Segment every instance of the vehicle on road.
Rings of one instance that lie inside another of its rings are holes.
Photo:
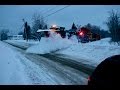
[[[55,25],[52,25],[50,29],[51,30],[57,33],[58,35],[59,33],[61,37],[64,38],[66,37],[66,34],[65,27],[59,27]]]
[[[100,40],[100,35],[97,34],[92,32],[88,29],[84,27],[81,27],[76,33],[78,39],[78,43],[79,42],[85,43],[93,41]]]

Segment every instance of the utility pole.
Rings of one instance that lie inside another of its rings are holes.
[[[23,25],[24,27],[24,31],[25,39],[27,39],[26,27],[25,26],[27,22],[23,19],[22,19],[24,23]]]

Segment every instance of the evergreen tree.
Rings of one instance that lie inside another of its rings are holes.
[[[100,32],[101,38],[103,38],[110,37],[110,33],[109,32],[104,30],[105,29],[101,29]]]
[[[99,26],[93,25],[92,26],[89,22],[88,24],[84,26],[84,27],[88,29],[93,33],[99,34],[101,37],[102,38],[110,37],[110,33],[109,32],[104,30],[105,29],[101,29]]]
[[[88,29],[92,32],[98,34],[100,34],[100,30],[101,30],[99,26],[93,25],[92,26],[89,22],[88,24],[84,26],[84,27]]]
[[[76,30],[77,28],[75,24],[74,23],[73,21],[72,28],[70,29]]]

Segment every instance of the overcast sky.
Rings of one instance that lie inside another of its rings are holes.
[[[76,24],[81,25],[87,25],[85,24],[90,23],[96,25],[97,25],[104,29],[107,29],[106,25],[104,23],[109,15],[109,13],[108,12],[113,9],[114,10],[118,10],[120,9],[120,5],[70,5],[70,6],[48,17],[46,17],[47,23],[48,23],[50,27],[50,25],[55,24],[59,26],[63,26],[67,29],[70,29],[73,22]],[[43,15],[43,16],[47,16],[47,15],[52,13],[66,6],[67,5],[0,5],[0,29],[5,28],[9,28],[11,32],[15,34],[22,30],[23,29],[20,29],[23,23],[22,20],[24,17],[26,21],[28,21],[29,24],[32,25],[32,16],[35,12],[44,14]],[[53,10],[50,10],[51,9]]]

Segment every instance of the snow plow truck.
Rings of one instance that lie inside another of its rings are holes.
[[[88,29],[84,27],[83,27],[79,29],[76,33],[78,40],[78,42],[84,43],[93,41],[100,40],[100,35],[92,32]]]

